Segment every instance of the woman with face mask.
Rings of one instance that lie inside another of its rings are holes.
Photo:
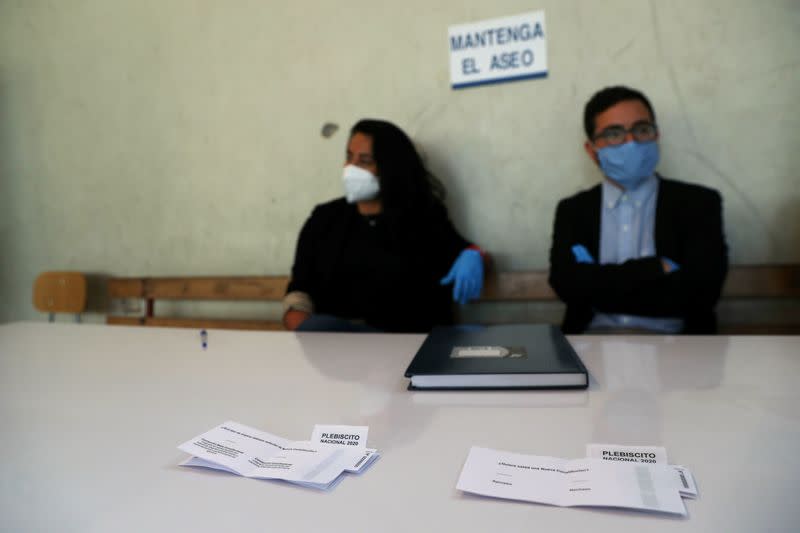
[[[435,325],[453,323],[453,300],[463,304],[480,296],[483,280],[483,252],[463,238],[452,225],[443,202],[444,190],[440,182],[427,171],[411,141],[404,132],[389,122],[377,120],[361,120],[351,129],[342,175],[345,197],[317,206],[301,230],[290,282],[284,302],[284,324],[287,329],[305,331],[356,331],[427,332]]]

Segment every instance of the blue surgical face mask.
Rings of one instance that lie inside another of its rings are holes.
[[[608,146],[598,149],[597,153],[601,168],[606,176],[612,179],[627,189],[633,189],[642,181],[653,174],[659,160],[659,150],[658,143],[654,141],[641,143],[634,141],[630,141],[621,145]]]

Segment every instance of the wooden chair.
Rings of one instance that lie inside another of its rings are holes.
[[[87,282],[85,276],[78,272],[44,272],[37,277],[33,289],[33,305],[39,311],[48,313],[50,322],[54,321],[56,313],[75,313],[75,322],[81,322],[80,313],[85,310],[87,298]]]

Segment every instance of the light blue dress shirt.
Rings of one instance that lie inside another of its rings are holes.
[[[599,256],[599,264],[620,264],[628,260],[654,256],[656,252],[655,247],[655,218],[659,181],[656,176],[651,176],[640,183],[635,189],[623,190],[604,180],[602,186],[601,232]],[[683,327],[683,320],[679,318],[655,318],[635,315],[596,313],[588,329],[603,329],[626,328],[644,329],[664,333],[678,333]]]

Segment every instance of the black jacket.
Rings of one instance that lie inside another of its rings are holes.
[[[562,328],[565,333],[581,333],[587,328],[596,310],[606,313],[621,313],[655,317],[681,317],[685,320],[683,333],[708,334],[716,332],[715,309],[728,268],[727,247],[723,233],[721,197],[717,191],[701,186],[660,178],[656,208],[655,233],[656,256],[630,260],[620,264],[578,264],[570,248],[576,244],[583,244],[594,258],[599,258],[602,192],[599,185],[560,201],[557,207],[550,253],[549,283],[567,306]],[[660,257],[667,257],[681,266],[677,272],[665,274],[660,263]]]
[[[359,214],[356,206],[341,198],[317,206],[302,228],[298,241],[291,279],[286,292],[301,291],[309,294],[314,305],[314,312],[361,320],[378,329],[391,332],[428,332],[434,325],[453,323],[452,286],[442,287],[438,281],[447,274],[453,262],[462,250],[470,244],[454,228],[443,205],[438,204],[426,214],[415,213],[400,219],[387,213],[373,219],[377,227],[367,228],[369,219]]]

